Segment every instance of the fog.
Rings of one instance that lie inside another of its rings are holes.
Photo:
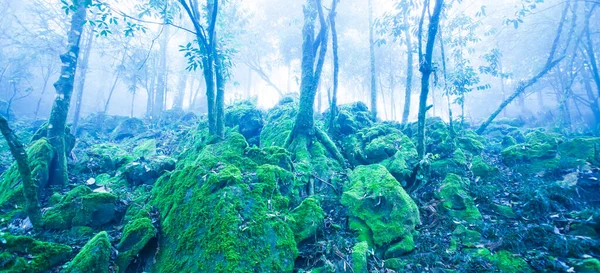
[[[197,49],[192,22],[176,1],[165,3],[170,10],[168,25],[157,7],[151,7],[148,1],[99,1],[101,8],[90,9],[81,44],[80,66],[75,81],[75,90],[82,84],[81,117],[107,109],[107,114],[138,117],[151,116],[148,97],[158,85],[157,78],[164,74],[166,95],[163,109],[178,107],[175,101],[180,99],[183,110],[206,112],[202,68],[187,69],[191,61],[181,49],[188,44]],[[460,101],[464,100],[464,118],[475,123],[484,120],[523,82],[534,76],[543,68],[554,41],[565,1],[490,1],[453,1],[447,3],[440,22],[446,53],[447,73],[464,73],[458,69],[461,61],[472,70],[468,91],[452,94],[444,81],[439,40],[434,50],[434,75],[428,104],[433,105],[428,115],[448,119],[448,104],[456,115],[463,115]],[[255,99],[260,108],[269,109],[281,99],[282,94],[299,93],[301,74],[303,8],[304,0],[230,0],[222,5],[217,26],[228,63],[225,92],[225,104],[249,98]],[[1,4],[0,33],[0,98],[11,105],[17,118],[47,118],[55,95],[53,84],[58,79],[60,70],[59,56],[64,50],[70,21],[61,1],[41,0],[12,1],[3,0]],[[569,10],[557,53],[566,59],[507,106],[501,115],[529,119],[556,119],[568,115],[572,123],[587,127],[595,125],[595,120],[587,104],[595,103],[597,91],[588,96],[586,81],[595,87],[588,66],[585,34],[586,12],[590,7],[590,1],[573,1],[578,3]],[[401,21],[398,0],[373,0],[375,75],[378,98],[377,106],[380,119],[401,121],[405,101],[407,66],[407,48],[402,34],[397,35],[399,27],[392,23]],[[338,104],[361,101],[370,106],[372,82],[370,65],[368,0],[344,0],[339,3],[336,19],[339,43],[339,62],[340,66]],[[325,112],[328,108],[333,76],[332,50],[328,50],[317,94],[316,111]],[[415,61],[412,82],[409,121],[416,121],[421,76]],[[417,52],[417,32],[422,3],[416,3],[408,13],[413,45],[413,55]],[[482,72],[480,68],[489,65],[484,57],[495,50],[500,54],[497,60],[502,76]],[[597,14],[589,18],[592,46],[597,47]],[[69,119],[73,119],[75,106],[70,108]],[[166,64],[161,64],[161,54],[165,54]],[[134,29],[127,30],[127,24],[134,24]],[[326,11],[332,3],[324,1]],[[76,105],[77,91],[71,105]],[[561,104],[568,108],[561,113]],[[89,55],[86,64],[82,59]]]

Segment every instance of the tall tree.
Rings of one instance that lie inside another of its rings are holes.
[[[402,118],[402,123],[407,124],[410,113],[411,99],[412,90],[413,72],[414,63],[413,60],[413,47],[412,42],[409,21],[409,17],[408,19],[410,9],[406,5],[404,15],[404,27],[405,41],[407,48],[407,62],[405,94],[404,106]]]
[[[169,36],[168,16],[165,16],[165,25],[163,26],[162,37],[160,45],[159,61],[158,68],[157,85],[154,94],[155,95],[153,109],[153,116],[156,120],[160,117],[164,109],[164,101],[166,96],[167,88],[167,58],[169,42],[170,37]]]
[[[29,165],[27,154],[22,144],[18,139],[14,132],[10,128],[6,119],[0,114],[0,130],[7,142],[11,152],[16,161],[17,167],[21,177],[23,185],[23,194],[26,204],[26,211],[34,228],[42,228],[42,220],[39,201],[38,200],[38,188],[32,177],[31,169]]]
[[[333,90],[331,96],[330,104],[329,131],[333,133],[334,127],[334,122],[338,112],[337,105],[337,98],[339,75],[339,64],[338,43],[338,39],[336,26],[335,21],[337,3],[340,1],[338,0],[334,0],[333,3],[332,11],[329,17],[329,21],[332,34],[332,43],[333,65]]]
[[[84,95],[86,77],[89,65],[89,59],[91,54],[94,37],[93,28],[90,27],[87,34],[88,36],[84,44],[84,48],[83,55],[81,61],[79,65],[77,81],[76,95],[75,102],[75,110],[73,119],[73,123],[71,127],[71,133],[75,134],[79,123],[81,110],[81,106],[83,99],[83,93]]]
[[[372,1],[374,0],[368,0],[368,9],[369,31],[369,42],[370,64],[370,72],[371,82],[370,89],[371,111],[371,117],[373,121],[377,120],[377,75],[375,57],[375,52],[374,29],[373,8]]]
[[[419,33],[419,47],[420,71],[422,75],[421,84],[421,91],[419,101],[418,123],[417,140],[417,149],[419,158],[423,159],[425,156],[425,136],[426,114],[430,106],[427,105],[427,101],[429,92],[430,77],[434,69],[432,62],[434,48],[440,20],[440,15],[444,4],[444,0],[435,0],[435,6],[429,22],[428,35],[424,54],[422,47],[422,27],[425,15],[425,11],[429,5],[429,0],[426,0],[421,17]]]
[[[54,85],[57,93],[50,116],[48,130],[48,139],[50,143],[54,148],[56,152],[54,166],[51,170],[50,178],[52,183],[64,186],[68,184],[67,160],[65,138],[66,122],[72,94],[80,49],[80,42],[86,17],[87,7],[91,1],[78,0],[74,0],[73,5],[67,8],[74,11],[71,20],[71,25],[68,34],[67,52],[60,56],[62,64],[60,76],[58,80]]]
[[[302,73],[300,88],[300,100],[299,109],[292,129],[286,142],[286,147],[293,150],[300,149],[307,149],[311,139],[315,136],[335,158],[341,163],[343,163],[343,158],[336,147],[326,134],[314,125],[314,103],[325,59],[327,48],[329,26],[323,11],[321,0],[307,0],[304,9],[304,25],[302,31],[303,38],[301,67]],[[315,35],[315,22],[318,16],[320,24],[320,31]],[[332,13],[336,6],[332,4]]]

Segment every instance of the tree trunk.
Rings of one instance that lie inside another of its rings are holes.
[[[216,136],[223,138],[224,136],[224,114],[225,92],[225,79],[223,73],[224,73],[222,63],[221,56],[218,55],[215,48],[215,69],[217,90],[216,97],[216,107],[215,111],[216,119]]]
[[[87,73],[89,62],[89,56],[90,58],[93,42],[94,35],[92,27],[90,28],[87,39],[85,42],[83,57],[81,61],[78,75],[79,75],[76,94],[74,119],[71,128],[71,133],[75,134],[79,123],[81,110],[81,106],[83,99],[83,95],[85,88],[85,81]]]
[[[370,89],[371,94],[370,98],[371,102],[371,117],[373,121],[377,121],[377,79],[375,57],[375,50],[374,33],[373,10],[372,4],[372,0],[368,0],[368,8],[369,30],[369,41],[370,61],[371,75],[370,73],[371,79],[371,91]]]
[[[10,128],[6,119],[0,115],[0,130],[7,142],[11,152],[16,161],[19,173],[22,179],[23,187],[23,195],[25,199],[25,208],[28,216],[34,228],[38,229],[42,227],[42,221],[40,205],[38,199],[38,187],[32,178],[31,170],[28,161],[28,157],[24,147],[14,132]]]
[[[154,119],[158,119],[161,115],[164,110],[164,101],[166,96],[167,86],[167,60],[169,36],[169,28],[167,24],[163,26],[164,29],[160,47],[159,66],[158,71],[157,86],[155,90],[155,95],[152,115]]]
[[[405,18],[405,41],[407,45],[407,71],[405,95],[404,106],[402,118],[402,124],[406,124],[408,121],[410,113],[411,99],[412,88],[413,74],[413,69],[414,65],[413,60],[413,52],[410,29],[408,22],[408,18]],[[405,16],[409,16],[406,13]]]
[[[42,101],[44,97],[44,95],[47,89],[47,85],[49,81],[50,75],[51,77],[50,66],[48,66],[48,69],[46,74],[43,73],[43,68],[42,71],[43,85],[41,94],[36,106],[36,109],[34,113],[34,120],[37,119]]]
[[[183,73],[181,74],[180,75],[179,82],[177,91],[173,104],[173,108],[176,109],[182,109],[187,85],[188,77],[189,73]]]
[[[151,117],[153,112],[154,101],[154,97],[156,86],[156,69],[152,69],[154,70],[149,74],[150,76],[149,86],[146,86],[147,95],[146,116],[147,117]]]
[[[50,116],[48,130],[48,139],[50,143],[54,148],[56,152],[55,161],[51,169],[50,178],[51,183],[61,186],[66,186],[68,183],[67,160],[65,138],[66,121],[69,109],[73,88],[80,48],[79,47],[84,24],[86,19],[86,6],[82,4],[78,6],[76,12],[72,14],[71,25],[68,34],[68,39],[67,52],[60,56],[62,64],[60,76],[58,80],[54,85],[57,93]]]
[[[595,132],[596,128],[600,123],[600,107],[598,103],[598,98],[594,93],[591,85],[591,81],[589,73],[587,69],[583,67],[582,72],[582,74],[584,86],[589,102],[589,106],[594,116],[595,123],[593,127]]]
[[[424,159],[426,154],[425,137],[426,113],[429,108],[427,104],[429,89],[429,83],[431,74],[433,71],[432,60],[434,47],[439,25],[441,11],[444,4],[444,0],[436,0],[434,11],[430,19],[428,35],[426,46],[425,55],[420,57],[422,61],[420,68],[420,72],[422,73],[421,86],[421,91],[419,101],[418,123],[417,142],[417,149],[419,158]],[[422,37],[418,38],[422,40]]]
[[[330,106],[329,129],[330,133],[334,132],[335,126],[335,119],[338,113],[337,102],[337,97],[339,77],[339,63],[338,46],[338,42],[337,31],[335,21],[336,14],[335,10],[333,10],[329,19],[332,37],[332,43],[333,65],[333,90],[331,95]]]

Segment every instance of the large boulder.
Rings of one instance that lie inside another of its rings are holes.
[[[253,102],[247,101],[243,101],[230,106],[225,109],[225,122],[226,126],[238,128],[238,132],[245,137],[250,145],[260,146],[260,135],[264,125],[263,114],[256,106]]]
[[[129,118],[119,123],[119,125],[113,130],[111,134],[111,138],[115,141],[119,141],[124,139],[133,137],[139,135],[143,133],[147,130],[147,127],[141,119],[135,118]]]
[[[173,158],[165,156],[159,156],[149,159],[141,159],[130,163],[125,166],[123,173],[130,184],[135,186],[143,184],[152,184],[162,175],[167,171],[171,171],[175,169],[176,162]]]
[[[71,254],[71,249],[69,246],[55,243],[39,241],[27,236],[16,236],[2,232],[0,235],[0,272],[22,272],[35,273],[52,272],[51,269],[59,265],[67,260]]]
[[[262,147],[278,146],[283,147],[292,129],[294,124],[298,106],[298,102],[294,99],[290,97],[285,97],[273,108],[268,111],[265,120],[265,124],[260,135],[260,143]]]
[[[459,222],[463,221],[469,224],[480,224],[482,220],[482,216],[471,197],[465,188],[467,187],[469,182],[467,179],[463,179],[455,174],[449,173],[443,181],[437,194],[438,199],[441,200],[441,207],[443,211],[447,213],[450,217]]]
[[[288,199],[281,195],[278,189],[279,177],[276,173],[280,168],[268,165],[259,166],[251,160],[242,156],[248,145],[238,133],[231,133],[226,141],[205,146],[199,153],[186,153],[188,157],[196,160],[184,160],[170,175],[161,177],[154,186],[152,204],[157,208],[160,214],[161,235],[159,239],[160,248],[152,271],[159,272],[292,272],[298,252],[294,235],[283,213],[288,210]]]
[[[109,268],[110,257],[112,247],[108,235],[104,230],[88,241],[77,255],[67,265],[63,273],[109,273]]]
[[[152,220],[146,217],[142,217],[135,220],[125,226],[122,237],[117,247],[118,251],[119,251],[116,263],[119,267],[119,272],[126,272],[129,266],[136,257],[152,239],[156,237],[157,230],[152,223]]]
[[[348,213],[351,218],[351,227],[359,232],[359,239],[367,241],[373,246],[385,250],[385,257],[395,257],[414,250],[414,242],[415,226],[420,223],[419,211],[415,203],[405,191],[397,180],[383,166],[376,164],[365,166],[359,166],[350,174],[350,181],[346,185],[341,200],[342,204],[348,208]]]
[[[100,227],[114,220],[116,213],[116,196],[110,193],[104,192],[94,192],[86,186],[80,186],[70,191],[62,197],[58,203],[46,211],[43,215],[44,227],[50,229],[61,230],[65,230],[75,226],[83,226]]]
[[[294,221],[292,225],[292,229],[295,235],[296,241],[299,243],[308,239],[315,237],[317,232],[323,228],[325,217],[325,213],[321,207],[316,199],[312,198],[308,198],[304,200],[303,199],[302,203],[291,212]]]

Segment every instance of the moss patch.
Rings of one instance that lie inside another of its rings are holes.
[[[109,273],[109,265],[111,249],[111,244],[107,233],[104,231],[99,233],[95,236],[87,243],[84,246],[81,250],[65,268],[64,273]]]

